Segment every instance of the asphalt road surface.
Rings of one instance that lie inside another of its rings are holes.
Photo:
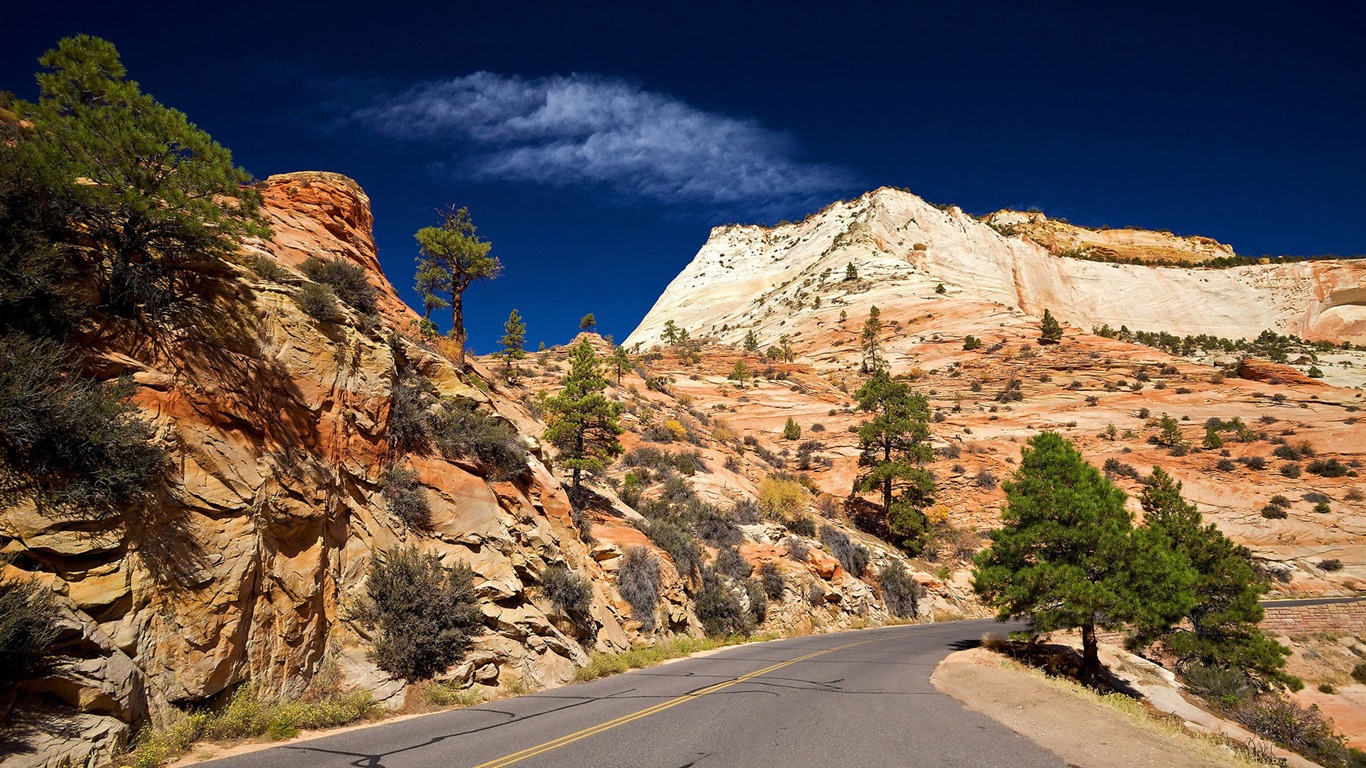
[[[756,644],[512,699],[375,726],[214,761],[213,768],[443,768],[514,766],[577,766],[685,768],[691,766],[862,766],[1064,768],[1062,759],[934,689],[928,678],[947,653],[974,645],[983,632],[1001,628],[992,621],[965,621],[864,630]]]

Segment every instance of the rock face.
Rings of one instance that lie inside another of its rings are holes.
[[[6,766],[104,763],[143,724],[164,722],[172,707],[204,703],[248,681],[267,693],[299,694],[324,664],[339,669],[345,684],[374,691],[378,699],[398,702],[404,690],[366,660],[367,630],[348,619],[375,552],[406,543],[473,567],[488,629],[454,677],[501,685],[511,676],[540,687],[564,683],[593,650],[624,649],[637,635],[599,552],[590,552],[571,527],[569,499],[533,449],[526,472],[514,481],[492,482],[474,465],[428,456],[410,458],[432,506],[432,531],[414,532],[388,511],[381,493],[384,470],[391,457],[386,435],[398,359],[419,371],[448,396],[493,412],[515,407],[481,391],[482,370],[460,373],[444,357],[401,335],[413,317],[378,270],[368,200],[355,182],[329,173],[274,176],[265,183],[266,213],[274,230],[272,240],[249,242],[234,276],[194,303],[189,320],[150,339],[134,332],[106,333],[90,347],[99,376],[129,375],[142,386],[135,397],[174,459],[175,471],[157,501],[135,515],[95,525],[46,518],[23,504],[0,513],[0,544],[13,561],[7,571],[50,583],[61,603],[62,649],[72,659],[50,678],[26,684],[17,708],[27,723],[2,750]],[[305,279],[293,268],[310,255],[346,259],[366,267],[380,294],[381,322],[367,322],[350,312],[341,322],[322,324],[305,314],[293,300]],[[541,571],[550,564],[564,564],[594,579],[591,628],[579,630],[562,621],[535,589]],[[695,626],[672,572],[665,568],[665,597],[684,628]],[[262,280],[248,266],[258,257],[284,266],[283,276]]]
[[[1315,340],[1366,342],[1366,260],[1320,261],[1214,269],[1122,265],[1060,257],[1044,246],[1064,236],[1078,242],[1080,230],[1050,231],[1055,240],[1041,245],[1022,233],[1007,237],[956,207],[938,208],[907,192],[883,188],[851,201],[838,202],[798,223],[768,229],[755,226],[721,226],[665,291],[625,344],[658,344],[666,322],[729,343],[739,343],[752,328],[765,346],[787,333],[800,350],[816,355],[824,338],[812,338],[818,327],[833,324],[842,309],[875,305],[893,316],[938,315],[954,302],[953,328],[991,327],[1010,318],[1038,318],[1046,307],[1064,322],[1085,330],[1102,324],[1139,330],[1250,339],[1267,329]],[[1216,242],[1154,233],[1088,232],[1089,241],[1108,242],[1116,254],[1173,260],[1201,260],[1228,252]],[[844,281],[846,265],[854,264],[860,279]]]

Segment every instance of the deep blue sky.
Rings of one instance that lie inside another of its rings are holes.
[[[489,352],[511,307],[528,317],[530,344],[567,340],[583,312],[596,312],[602,330],[623,339],[717,223],[795,218],[829,201],[881,185],[905,186],[934,202],[953,202],[974,213],[1030,205],[1083,224],[1137,225],[1215,237],[1248,254],[1366,253],[1366,14],[1358,2],[1224,3],[976,3],[723,3],[460,3],[198,4],[178,3],[13,3],[4,11],[5,45],[0,47],[0,87],[33,99],[35,59],[60,37],[82,32],[106,37],[119,47],[131,76],[164,103],[182,109],[258,177],[294,170],[331,170],[357,178],[372,198],[381,258],[391,279],[411,299],[412,231],[434,221],[434,206],[464,204],[507,267],[500,280],[467,293],[467,316],[475,351]],[[568,93],[591,113],[583,122],[552,115],[527,126],[528,111],[551,92]]]

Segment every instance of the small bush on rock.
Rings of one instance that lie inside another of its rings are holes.
[[[759,569],[759,578],[766,596],[771,600],[777,600],[781,598],[785,587],[785,580],[779,567],[775,563],[767,562],[761,565]]]
[[[392,549],[378,554],[372,563],[366,583],[366,601],[358,612],[362,621],[379,630],[371,657],[380,668],[394,676],[410,681],[429,679],[463,657],[471,646],[474,637],[483,632],[482,615],[474,594],[473,573],[467,565],[461,564],[446,569],[435,555],[422,553],[412,547]]]
[[[324,259],[311,255],[300,267],[302,272],[313,282],[324,285],[331,289],[336,298],[364,315],[373,315],[376,311],[376,295],[374,287],[369,283],[363,267],[338,259]]]
[[[827,526],[820,529],[820,541],[828,547],[844,569],[856,578],[861,578],[868,565],[870,555],[866,548],[852,541],[849,536],[831,527]]]
[[[924,588],[911,577],[900,561],[893,561],[878,571],[878,581],[881,586],[883,599],[888,611],[898,618],[914,617],[918,611],[918,603]]]
[[[335,294],[329,286],[309,281],[302,286],[295,298],[296,303],[303,312],[319,322],[329,324],[338,322],[342,317],[337,307]]]
[[[39,676],[50,668],[51,646],[59,631],[56,621],[57,609],[50,590],[34,581],[0,577],[0,695],[8,694],[17,682]],[[0,561],[0,569],[6,562]]]
[[[390,466],[385,476],[383,494],[388,510],[411,528],[422,530],[430,526],[431,512],[425,490],[419,481],[417,472],[409,468],[396,464]]]
[[[550,600],[555,611],[559,614],[576,622],[580,622],[589,616],[592,597],[592,589],[587,579],[575,573],[563,565],[550,565],[541,572],[541,591]]]
[[[644,547],[630,547],[626,551],[617,573],[617,590],[631,607],[633,618],[639,622],[643,631],[650,632],[655,628],[657,619],[656,614],[659,598],[661,582],[661,572],[659,560],[654,554]]]

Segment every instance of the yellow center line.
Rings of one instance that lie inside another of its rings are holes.
[[[797,663],[830,653],[877,641],[867,640],[815,652],[773,665],[730,680],[721,682],[638,711],[496,759],[479,765],[474,768],[502,768],[617,727],[658,713],[678,705],[747,681]]]

